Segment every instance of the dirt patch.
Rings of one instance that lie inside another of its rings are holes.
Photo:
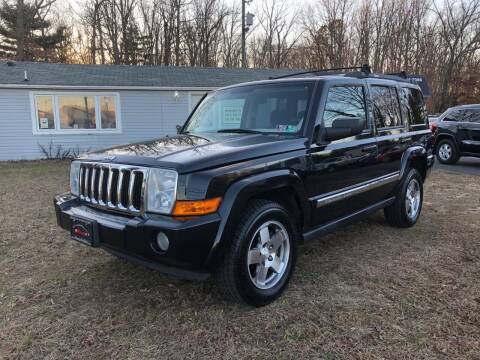
[[[225,302],[216,291],[211,281],[200,283],[178,280],[119,260],[101,251],[72,242],[67,233],[56,226],[52,202],[53,195],[68,188],[68,164],[64,162],[27,162],[0,165],[0,359],[78,358],[87,359],[109,358],[142,359],[158,358],[181,359],[259,358],[263,359],[340,358],[375,359],[407,358],[424,359],[480,358],[480,178],[435,171],[427,181],[424,207],[420,222],[412,229],[397,229],[387,226],[380,213],[300,248],[298,266],[290,287],[278,301],[266,308],[252,309]]]

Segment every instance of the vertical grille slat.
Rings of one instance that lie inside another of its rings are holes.
[[[125,209],[125,208],[122,204],[122,189],[124,178],[124,172],[121,168],[119,171],[119,174],[117,182],[117,207],[121,209]]]
[[[135,180],[137,176],[137,172],[133,171],[130,174],[128,193],[128,206],[127,206],[129,209],[132,208],[133,204],[133,194],[134,190]]]
[[[90,176],[91,172],[90,171],[90,167],[88,166],[86,167],[85,180],[85,196],[87,201],[90,201]]]
[[[90,200],[91,202],[96,203],[95,196],[95,186],[96,172],[96,168],[92,166],[90,170],[91,175],[90,184],[89,194]]]
[[[112,207],[113,207],[112,200],[112,188],[113,174],[113,170],[111,169],[109,169],[109,171],[107,183],[107,206]]]
[[[143,210],[143,196],[147,169],[124,165],[96,163],[82,163],[80,170],[80,199],[95,206],[139,215]]]
[[[105,204],[104,199],[104,185],[105,168],[101,167],[100,170],[99,182],[98,193],[98,201],[100,205],[104,205]]]
[[[80,178],[79,182],[80,186],[80,197],[83,199],[85,195],[85,187],[84,183],[85,179],[85,169],[86,168],[82,167],[80,169]]]

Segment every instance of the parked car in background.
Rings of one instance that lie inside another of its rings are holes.
[[[55,198],[58,225],[71,232],[72,239],[88,245],[102,248],[117,256],[167,273],[201,280],[213,273],[227,298],[257,306],[265,305],[279,296],[288,284],[297,258],[297,244],[314,239],[354,220],[382,209],[389,225],[406,228],[414,225],[420,216],[423,198],[423,184],[434,161],[432,133],[429,129],[422,93],[419,87],[400,77],[373,74],[362,66],[363,71],[333,75],[286,78],[238,85],[211,92],[198,104],[177,136],[158,139],[148,142],[126,145],[86,155],[73,162],[71,168],[71,191]]]
[[[435,138],[435,150],[439,162],[446,164],[453,164],[457,162],[461,156],[467,156],[480,157],[480,104],[466,105],[449,108],[443,113],[435,124],[431,127]]]

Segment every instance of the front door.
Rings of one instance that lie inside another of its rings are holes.
[[[310,151],[310,172],[306,178],[306,185],[312,208],[312,225],[317,226],[353,213],[366,207],[372,203],[372,197],[369,191],[360,191],[363,185],[371,181],[376,167],[377,147],[372,124],[369,120],[366,109],[366,88],[362,81],[362,84],[333,86],[329,88],[324,110],[317,114],[317,125],[326,128],[332,127],[333,121],[339,117],[357,117],[365,119],[365,130],[359,135],[326,143],[312,144]]]

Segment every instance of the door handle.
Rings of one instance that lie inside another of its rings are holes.
[[[368,146],[362,147],[361,150],[363,152],[370,152],[371,150],[375,150],[377,147],[377,145],[370,145]]]

